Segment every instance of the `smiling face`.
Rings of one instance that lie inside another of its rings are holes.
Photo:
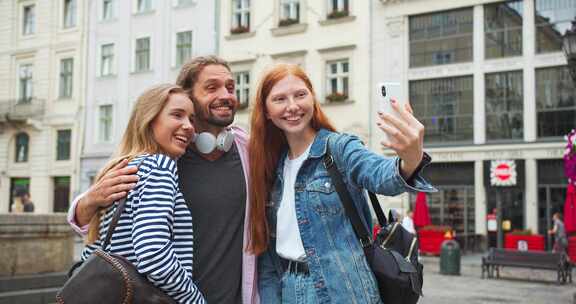
[[[194,132],[194,108],[192,102],[186,94],[182,93],[176,93],[170,95],[162,110],[153,121],[151,125],[154,139],[161,148],[162,152],[173,158],[178,158],[185,152],[186,148],[193,138]]]
[[[315,132],[310,124],[314,113],[314,97],[302,79],[290,74],[279,81],[273,86],[265,102],[266,108],[266,117],[271,120],[273,124],[284,132],[287,137],[296,136],[300,136],[304,137]]]
[[[235,83],[231,73],[225,66],[213,64],[204,67],[198,76],[198,78],[193,87],[193,99],[197,117],[196,126],[199,132],[208,131],[217,134],[225,127],[229,126],[233,122],[235,114],[239,104],[235,95]]]

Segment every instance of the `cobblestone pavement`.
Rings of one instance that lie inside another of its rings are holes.
[[[435,257],[423,257],[423,263],[425,267],[424,280],[424,298],[420,299],[419,304],[449,304],[453,303],[482,304],[490,304],[499,303],[514,304],[518,303],[527,304],[575,304],[574,299],[576,291],[576,283],[564,285],[556,285],[556,275],[554,271],[533,270],[517,268],[505,268],[501,270],[501,279],[481,279],[481,255],[463,256],[460,276],[448,276],[439,274],[439,259]]]

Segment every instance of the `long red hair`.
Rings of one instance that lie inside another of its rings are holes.
[[[275,172],[282,150],[286,148],[287,142],[284,132],[274,125],[266,116],[266,101],[272,89],[277,83],[288,75],[292,75],[301,79],[314,97],[314,112],[310,123],[313,129],[318,130],[323,128],[332,131],[336,131],[321,109],[318,102],[310,80],[304,71],[298,65],[286,64],[278,64],[265,73],[258,86],[251,116],[251,131],[249,146],[249,157],[251,166],[249,170],[250,178],[250,188],[251,205],[249,217],[250,233],[250,238],[248,246],[249,251],[257,255],[261,254],[267,249],[269,232],[266,216],[266,203],[269,199],[269,195],[275,179]]]

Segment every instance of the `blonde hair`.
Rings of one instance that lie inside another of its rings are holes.
[[[161,148],[154,138],[151,125],[154,120],[162,110],[172,94],[187,94],[180,86],[171,84],[160,84],[147,89],[144,93],[140,95],[132,111],[128,124],[118,147],[113,155],[101,171],[96,175],[95,181],[99,181],[107,172],[125,158],[130,160],[139,155],[146,154],[153,154],[162,152]],[[87,243],[92,244],[99,236],[99,231],[100,219],[105,210],[101,208],[92,218],[89,225],[89,230],[87,239]]]

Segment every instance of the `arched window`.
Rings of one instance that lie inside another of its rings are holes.
[[[25,133],[21,132],[23,133],[19,133],[16,135],[15,148],[15,162],[27,162],[28,160],[29,142],[29,136]]]

